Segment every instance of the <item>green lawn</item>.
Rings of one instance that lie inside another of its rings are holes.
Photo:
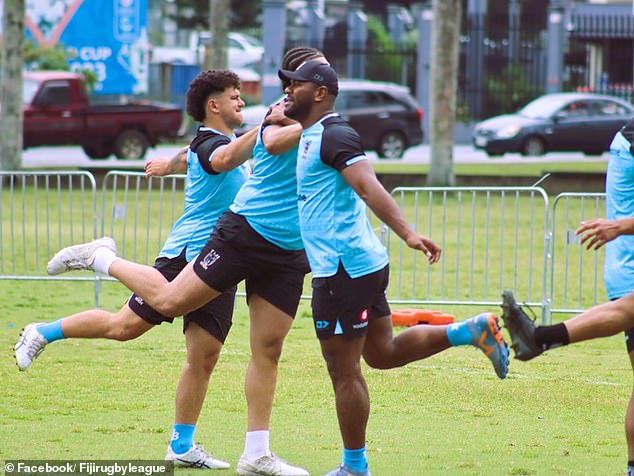
[[[604,173],[607,169],[607,161],[603,162],[551,162],[545,159],[543,162],[535,163],[500,163],[492,159],[489,163],[467,164],[454,164],[454,172],[456,175],[527,176],[532,176],[539,177],[548,172],[573,172]],[[429,169],[429,165],[425,164],[397,164],[391,163],[387,164],[378,162],[373,164],[374,170],[378,173],[408,173],[417,174],[428,173]]]
[[[627,458],[622,423],[632,378],[623,340],[620,336],[552,351],[532,363],[512,362],[510,375],[504,382],[497,379],[484,355],[471,348],[455,348],[435,357],[390,371],[364,369],[371,393],[372,411],[368,431],[368,450],[373,476],[475,475],[623,475]],[[17,372],[11,350],[22,326],[32,321],[51,320],[91,306],[93,287],[87,283],[1,282],[0,348],[5,349],[0,368],[3,396],[0,402],[0,459],[162,459],[170,436],[175,386],[185,354],[180,325],[163,325],[135,341],[125,343],[71,340],[51,344],[26,373]],[[284,458],[304,466],[317,476],[333,468],[340,459],[340,441],[335,417],[332,392],[312,328],[308,303],[304,302],[283,353],[272,424],[272,448]],[[197,441],[235,465],[242,449],[246,422],[242,383],[249,354],[247,312],[240,297],[233,328],[212,380],[197,433]],[[118,283],[105,283],[103,307],[114,310],[123,303],[128,294]],[[464,309],[446,309],[463,318]],[[178,470],[178,474],[200,474],[200,471]],[[229,470],[213,474],[234,474]]]
[[[622,420],[631,390],[632,373],[621,335],[550,352],[532,363],[513,361],[508,379],[499,382],[484,355],[471,348],[459,348],[397,370],[381,371],[364,368],[373,400],[368,433],[368,451],[373,476],[480,475],[623,475],[627,460]],[[17,372],[11,351],[22,327],[32,321],[49,321],[93,306],[94,286],[87,282],[0,281],[0,348],[5,349],[0,364],[0,459],[162,459],[170,436],[175,385],[186,353],[179,324],[162,326],[129,343],[72,340],[52,344],[26,373]],[[428,292],[434,300],[454,297],[497,302],[500,284],[516,286],[519,299],[541,291],[543,261],[529,251],[543,249],[544,228],[525,200],[491,198],[489,215],[481,199],[474,201],[469,194],[448,193],[445,198],[421,199],[417,207],[410,196],[403,201],[408,221],[444,244],[444,261],[430,270],[410,252],[401,256],[397,240],[389,241],[393,264],[389,297]],[[309,303],[304,301],[283,352],[272,425],[272,448],[283,457],[319,475],[333,468],[340,459],[340,442],[331,389],[312,326]],[[0,274],[42,274],[47,259],[57,248],[92,232],[93,203],[83,205],[78,194],[52,193],[45,197],[29,189],[16,194],[12,203],[7,187],[0,196],[5,207],[1,223]],[[244,375],[249,355],[247,310],[240,297],[231,333],[210,387],[197,434],[197,440],[219,456],[236,463],[243,446],[246,421],[243,391]],[[105,220],[105,230],[116,237],[126,256],[148,262],[159,250],[182,199],[178,191],[173,200],[163,202],[152,199],[134,182],[129,196],[114,197],[108,192],[105,210],[115,209],[117,218]],[[558,303],[578,296],[585,307],[595,299],[587,272],[601,271],[601,261],[560,236],[555,245],[554,292]],[[574,203],[559,211],[558,228],[574,229],[581,218],[595,215],[596,205]],[[101,306],[113,311],[123,304],[129,293],[115,282],[105,282]],[[493,305],[474,307],[451,305],[433,307],[456,315],[459,320],[484,309],[499,310]],[[476,277],[472,283],[454,280],[455,275]],[[50,209],[51,223],[44,219],[44,201]],[[473,260],[468,257],[472,241],[477,245]],[[487,254],[481,248],[485,237],[491,246]],[[605,299],[600,280],[597,299]],[[98,215],[103,212],[100,198],[95,205]],[[573,277],[564,287],[563,272]],[[417,285],[400,287],[399,280]],[[527,280],[527,269],[535,274]],[[201,474],[178,470],[179,474]]]

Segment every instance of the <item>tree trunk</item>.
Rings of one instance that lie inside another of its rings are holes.
[[[23,139],[22,124],[23,112],[22,108],[23,84],[22,72],[24,64],[23,59],[25,28],[25,0],[5,0],[2,24],[3,28],[2,59],[2,71],[0,87],[0,171],[17,170],[21,168]]]
[[[209,21],[211,36],[211,41],[205,52],[205,61],[204,65],[205,69],[226,69],[228,64],[227,51],[227,40],[230,10],[229,5],[229,0],[210,0]]]
[[[462,0],[433,0],[432,49],[430,96],[431,94],[430,115],[431,165],[427,183],[432,186],[455,186],[455,178],[453,170],[453,141],[455,122],[458,66],[459,38]]]

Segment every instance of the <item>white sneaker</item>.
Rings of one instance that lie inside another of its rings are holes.
[[[34,359],[40,355],[48,342],[37,330],[37,323],[31,323],[24,328],[17,343],[14,345],[14,353],[17,364],[20,371],[26,371]]]
[[[173,461],[175,467],[188,467],[206,469],[226,469],[230,467],[230,463],[215,457],[209,453],[201,446],[194,444],[186,453],[180,454],[175,453],[169,444],[165,460],[168,461]]]
[[[47,271],[49,275],[56,275],[73,270],[93,270],[92,266],[95,252],[98,248],[103,247],[107,248],[117,254],[117,248],[113,239],[109,237],[104,237],[87,243],[66,247],[61,250],[48,262]]]
[[[271,452],[255,460],[249,460],[243,453],[237,465],[237,474],[243,476],[309,476],[309,472],[300,467],[291,465]]]

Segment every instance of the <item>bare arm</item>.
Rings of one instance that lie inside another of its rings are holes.
[[[263,132],[262,141],[268,153],[272,155],[279,155],[290,150],[298,144],[303,130],[299,123],[293,123],[295,124],[285,126],[273,125],[268,126]]]
[[[214,152],[211,158],[211,166],[215,172],[224,172],[232,170],[238,167],[251,157],[257,136],[258,128],[254,128],[240,137],[228,144],[220,147]]]
[[[181,149],[171,158],[158,158],[147,161],[145,165],[145,171],[146,177],[157,176],[164,176],[179,172],[187,172],[187,156],[188,146],[186,146]]]
[[[268,153],[272,155],[279,155],[290,150],[298,144],[303,130],[299,123],[285,116],[284,111],[286,100],[281,100],[271,106],[263,124],[269,126],[264,129],[262,137],[263,143]]]
[[[576,232],[577,235],[582,235],[581,244],[586,244],[586,249],[592,249],[597,250],[610,241],[621,235],[634,235],[634,217],[615,220],[609,220],[602,218],[597,218],[582,222]]]
[[[379,218],[391,228],[410,248],[422,251],[428,258],[430,263],[435,263],[440,259],[441,249],[430,238],[416,233],[408,223],[395,202],[378,180],[371,166],[367,160],[362,160],[346,168],[342,172],[343,177]]]

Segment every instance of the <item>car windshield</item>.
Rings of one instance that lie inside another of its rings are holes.
[[[552,96],[543,96],[532,101],[518,111],[518,115],[529,118],[538,119],[548,118],[551,116],[565,104],[570,100],[557,94]]]
[[[37,91],[39,87],[39,81],[30,79],[25,79],[23,85],[23,104],[31,104],[33,98]]]

